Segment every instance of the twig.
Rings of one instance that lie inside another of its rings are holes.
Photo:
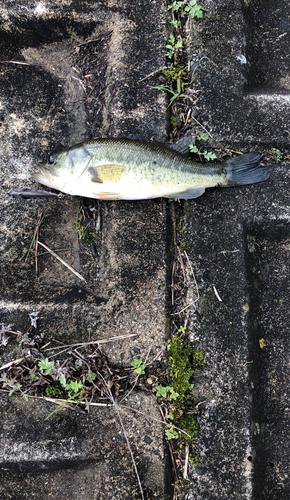
[[[82,276],[69,265],[64,261],[56,254],[44,244],[39,241],[38,240],[38,244],[45,248],[48,252],[49,252],[56,258],[73,273],[80,279],[84,281],[86,284],[86,281],[84,277]]]
[[[183,478],[185,479],[187,478],[188,464],[189,452],[189,448],[187,444],[185,447],[185,461],[183,473]]]
[[[219,301],[222,302],[222,300],[215,286],[216,285],[213,285],[213,289],[216,296]]]
[[[146,500],[145,499],[140,479],[137,467],[131,447],[128,438],[119,410],[119,409],[114,399],[110,389],[107,383],[103,377],[99,372],[98,375],[102,380],[104,385],[108,393],[110,399],[113,404],[114,408],[116,412],[127,444],[131,457],[135,471],[135,472],[138,482],[142,500]]]
[[[38,276],[38,258],[37,260],[38,254],[38,244],[39,230],[40,224],[39,224],[43,214],[44,213],[40,212],[38,214],[37,226],[35,242],[35,258],[36,272],[36,276]]]
[[[37,232],[38,227],[40,226],[43,220],[44,216],[45,215],[43,215],[38,225],[35,230],[31,243],[26,256],[25,261],[26,262],[27,262],[31,249],[35,240],[35,239]]]
[[[9,60],[5,61],[1,60],[0,63],[1,64],[11,64],[26,65],[31,65],[28,63],[19,61],[15,61]]]
[[[143,78],[139,80],[139,82],[143,81],[151,76],[152,76],[157,73],[166,69],[167,69],[166,65],[165,67],[162,67],[156,70],[154,70],[154,71]]]
[[[21,358],[20,358],[12,361],[6,364],[1,367],[0,366],[0,371],[1,371],[14,365],[18,364],[25,359],[23,358],[25,357]]]
[[[77,45],[76,47],[79,47],[84,46],[90,43],[96,42],[100,43],[101,42],[113,32],[113,30],[107,32],[102,36],[101,36],[96,39],[90,39],[84,42]]]
[[[213,138],[209,131],[193,116],[190,117],[193,118],[196,123],[198,123],[198,125],[200,125],[211,138]]]
[[[184,279],[184,283],[186,282],[186,278],[184,266],[182,257],[180,248],[178,245],[177,248],[179,255],[182,268]]]
[[[247,365],[248,364],[249,364],[253,363],[253,359],[252,361],[248,361],[246,362],[242,365],[243,367]]]
[[[57,346],[50,348],[44,350],[46,351],[58,349],[76,347],[83,347],[94,344],[101,344],[111,342],[117,340],[124,339],[136,336],[138,334],[129,334],[131,335],[118,336],[112,337],[108,339],[104,339],[82,343],[71,344],[65,345],[67,344],[62,344],[61,346]]]

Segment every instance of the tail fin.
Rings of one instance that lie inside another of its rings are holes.
[[[269,178],[269,174],[267,170],[262,167],[259,167],[260,155],[258,152],[252,152],[247,154],[246,154],[227,160],[226,165],[226,169],[228,182],[227,186],[243,185],[261,182],[266,180]]]

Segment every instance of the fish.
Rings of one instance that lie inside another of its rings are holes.
[[[161,144],[148,143],[129,139],[101,138],[75,145],[57,154],[51,155],[48,163],[39,165],[36,172],[32,174],[32,179],[44,185],[67,194],[91,198],[107,200],[128,200],[151,199],[161,197],[179,199],[194,199],[202,195],[206,188],[237,186],[261,182],[270,178],[267,170],[259,165],[260,154],[256,151],[241,155],[220,163],[203,163],[195,162],[178,151],[176,145],[171,149]]]

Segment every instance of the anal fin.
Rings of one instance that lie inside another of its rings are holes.
[[[197,186],[199,187],[192,188],[188,190],[178,193],[173,193],[167,196],[166,197],[166,198],[185,199],[193,199],[198,197],[202,195],[205,191],[205,187],[203,186]]]

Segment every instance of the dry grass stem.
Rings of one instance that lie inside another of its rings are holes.
[[[182,257],[181,251],[179,246],[177,246],[177,248],[179,255],[181,265],[183,273],[184,281],[185,284],[186,282],[186,278],[184,265]]]
[[[183,478],[186,479],[188,474],[188,466],[189,452],[189,448],[186,444],[185,449],[185,461],[183,473]]]
[[[0,64],[12,64],[25,65],[29,65],[31,64],[24,62],[20,61],[6,60],[8,61],[2,60],[1,59]]]
[[[222,302],[222,300],[218,293],[217,289],[216,289],[215,285],[213,285],[213,289],[216,296],[219,301]]]
[[[210,137],[213,138],[209,131],[193,116],[192,115],[193,120],[200,126],[201,126]]]
[[[5,369],[9,368],[14,365],[18,364],[24,360],[24,356],[23,358],[20,358],[12,361],[6,364],[1,367],[0,366],[0,371],[4,370]]]
[[[39,241],[37,243],[43,247],[57,259],[66,267],[80,279],[86,283],[86,281],[84,277],[82,276],[76,271],[68,264],[62,259],[54,252],[50,249],[44,244]]]
[[[170,440],[168,440],[168,445],[171,457],[172,463],[174,468],[175,476],[176,480],[178,480],[178,476],[176,464],[175,459],[173,453],[172,446]],[[159,410],[163,419],[164,421],[165,419],[163,412],[163,411],[160,405],[158,405]]]
[[[143,81],[148,78],[159,72],[162,72],[160,71],[168,69],[167,67],[163,67],[161,68],[160,68],[154,71],[143,78],[139,80],[139,82]]]
[[[42,219],[43,213],[39,211],[38,214],[37,226],[36,230],[35,245],[35,260],[36,272],[36,276],[38,276],[38,240],[39,234],[40,222]]]
[[[171,316],[179,315],[180,314],[190,307],[191,304],[190,304],[186,306],[185,306],[182,310],[176,313],[171,314]]]
[[[198,301],[200,297],[199,295],[199,291],[196,279],[195,274],[193,270],[193,268],[189,259],[187,252],[184,250],[185,255],[187,259],[187,261],[189,265],[196,288],[197,294],[197,298],[194,302],[194,303]]]
[[[167,426],[170,425],[170,427],[172,427],[177,430],[181,432],[190,438],[190,435],[189,435],[183,430],[170,423],[170,424],[164,420],[161,420],[151,416],[151,415],[145,413],[132,407],[126,406],[127,405],[123,405],[119,407],[120,410],[124,410],[124,408],[131,410],[144,416],[150,419]]]
[[[86,343],[67,344],[69,345],[64,344],[50,348],[44,350],[47,351],[59,349],[77,347],[85,347],[89,345],[102,344],[115,341],[116,340],[126,339],[132,337],[136,336],[138,334],[131,334],[129,335],[125,335],[112,337],[108,339],[103,339],[95,341],[85,342]]]
[[[131,447],[128,438],[118,407],[114,399],[109,386],[103,377],[99,372],[98,375],[101,379],[106,390],[117,414],[122,430],[124,436],[130,453],[138,483],[142,499],[142,500],[146,500],[145,499],[140,479],[137,467]]]
[[[174,305],[174,282],[175,266],[175,262],[173,263],[172,272],[172,284],[171,288],[172,294],[172,305]]]

